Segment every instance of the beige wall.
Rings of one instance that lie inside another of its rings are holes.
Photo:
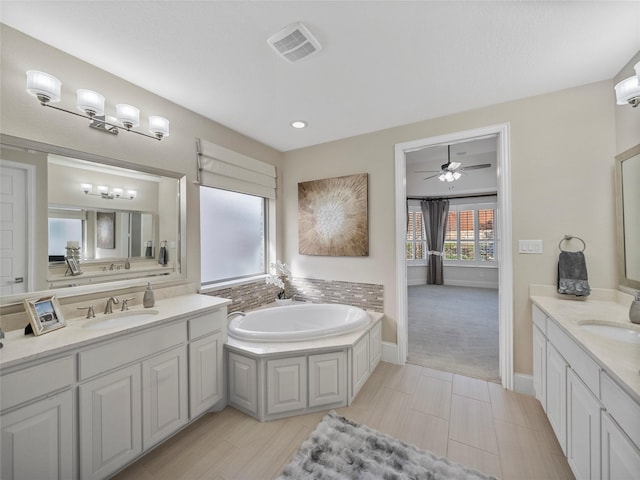
[[[384,284],[386,321],[383,334],[385,341],[396,342],[396,317],[394,171],[394,144],[502,123],[510,123],[513,203],[514,328],[514,363],[516,373],[532,373],[531,319],[528,289],[530,284],[554,284],[556,280],[557,244],[565,233],[576,234],[586,240],[589,277],[591,287],[616,288],[613,173],[615,148],[613,82],[606,81],[381,131],[285,153],[283,188],[285,257],[291,263],[295,276]],[[369,172],[370,256],[365,258],[335,258],[302,256],[297,253],[297,182],[361,172]],[[518,255],[517,239],[543,239],[545,252],[541,255]]]
[[[199,137],[276,166],[279,174],[282,158],[281,153],[260,143],[138,87],[128,82],[23,34],[5,25],[0,25],[2,83],[0,94],[0,122],[2,133],[69,148],[126,162],[187,175],[187,272],[189,281],[200,283],[200,258],[198,253],[200,248],[199,227],[199,189],[193,182],[196,178],[196,162],[195,137]],[[107,111],[115,112],[115,103],[130,103],[141,109],[141,130],[145,127],[147,115],[156,114],[167,117],[171,123],[170,136],[160,142],[125,132],[115,136],[89,129],[87,120],[41,107],[36,99],[25,92],[26,73],[28,69],[42,70],[62,80],[62,101],[56,105],[75,111],[76,89],[88,88],[98,91],[107,98]]]

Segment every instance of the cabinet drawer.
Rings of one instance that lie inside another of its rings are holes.
[[[593,360],[566,334],[552,321],[547,321],[547,338],[562,354],[572,368],[597,397],[600,397],[600,369],[597,363]]]
[[[636,446],[640,448],[640,405],[637,403],[625,392],[603,371],[601,377],[602,392],[601,397],[602,403],[609,413],[616,421],[620,425],[625,429],[625,433],[629,436]]]
[[[547,319],[546,315],[542,311],[542,310],[535,305],[533,305],[532,310],[532,318],[533,322],[540,330],[545,336],[547,332]]]
[[[185,323],[178,323],[156,329],[152,331],[131,336],[92,348],[79,353],[79,379],[83,380],[99,374],[103,373],[174,346],[186,342],[187,333]]]
[[[69,356],[4,375],[0,379],[2,389],[1,402],[1,410],[6,409],[73,384],[75,373],[73,356]]]
[[[199,317],[189,320],[189,339],[192,340],[203,336],[209,334],[226,329],[226,314],[225,309],[217,309],[217,310],[207,313]]]

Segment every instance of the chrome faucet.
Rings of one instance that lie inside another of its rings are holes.
[[[90,305],[86,307],[77,307],[78,310],[87,310],[87,312],[86,319],[95,318],[95,314],[94,307],[93,305]]]
[[[228,319],[232,317],[233,316],[238,315],[243,317],[247,315],[244,312],[240,311],[235,311],[233,312],[228,313],[227,317]]]
[[[107,301],[105,308],[104,314],[109,314],[113,313],[113,304],[118,304],[119,300],[115,297],[110,297]]]
[[[129,309],[128,301],[134,300],[134,297],[130,297],[132,298],[127,298],[122,300],[121,312],[122,311],[128,311]]]
[[[115,266],[116,265],[112,263],[109,268],[110,271],[113,271]]]

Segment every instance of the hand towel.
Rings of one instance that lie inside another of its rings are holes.
[[[167,265],[168,261],[168,252],[166,247],[163,243],[159,251],[159,255],[158,262],[161,265]]]
[[[590,293],[590,288],[588,280],[585,257],[583,252],[573,252],[561,251],[559,256],[558,267],[558,293],[563,294],[579,296],[588,296]]]

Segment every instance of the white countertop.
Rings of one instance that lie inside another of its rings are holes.
[[[23,329],[7,332],[3,342],[4,346],[0,351],[0,367],[4,369],[25,362],[60,353],[102,341],[127,335],[143,330],[151,326],[155,326],[218,307],[229,305],[231,300],[204,295],[194,294],[159,299],[151,310],[158,311],[158,314],[144,320],[136,321],[126,325],[102,329],[94,329],[82,328],[87,324],[105,318],[117,317],[120,312],[114,309],[114,313],[110,315],[96,313],[96,319],[86,319],[82,317],[66,319],[66,327],[38,336],[24,335]],[[139,305],[130,308],[129,313],[138,312],[143,313],[148,310]]]
[[[571,297],[563,298],[558,295],[552,295],[547,289],[531,286],[531,301],[537,306],[549,317],[553,318],[565,332],[595,360],[610,376],[618,381],[621,387],[634,398],[636,402],[640,403],[640,345],[611,339],[588,331],[581,327],[580,323],[587,321],[595,321],[637,329],[637,325],[632,324],[629,319],[629,308],[631,296],[620,293],[612,295],[576,300]]]

